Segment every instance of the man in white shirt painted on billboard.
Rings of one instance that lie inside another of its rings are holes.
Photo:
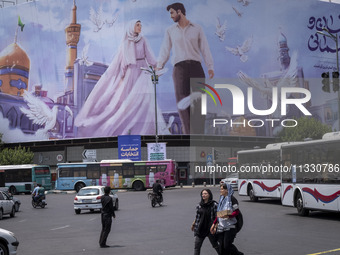
[[[167,6],[171,18],[175,23],[166,30],[165,36],[160,51],[157,67],[158,70],[163,68],[169,58],[171,49],[172,49],[172,56],[171,63],[174,65],[173,74],[172,73],[174,83],[176,99],[177,104],[184,98],[188,97],[191,93],[190,88],[190,78],[206,78],[201,63],[201,54],[208,69],[209,77],[211,80],[214,76],[214,69],[212,57],[206,37],[200,25],[193,23],[186,18],[186,11],[184,5],[181,3],[175,3]],[[189,107],[183,110],[179,109],[179,113],[183,127],[183,132],[186,134],[190,134],[190,109]],[[191,133],[203,134],[204,130],[204,116],[203,118],[202,126],[198,125],[192,126]],[[191,114],[191,118],[202,118],[202,114]],[[200,113],[199,112],[194,103],[195,112]],[[200,107],[200,101],[198,103],[197,107]]]

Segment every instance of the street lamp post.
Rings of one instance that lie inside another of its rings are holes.
[[[155,70],[152,66],[150,66],[151,72],[152,70],[151,76],[152,82],[154,85],[154,93],[155,109],[155,131],[156,145],[158,142],[158,130],[157,113],[157,101],[156,86],[158,83],[158,75],[156,75],[156,71]]]

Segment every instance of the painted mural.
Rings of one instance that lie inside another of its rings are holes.
[[[188,134],[192,131],[189,127],[190,104],[202,97],[201,93],[196,99],[190,88],[183,88],[176,72],[178,65],[186,65],[188,60],[202,66],[203,70],[194,77],[205,77],[202,84],[205,92],[216,84],[232,84],[247,96],[248,87],[253,89],[253,102],[257,109],[269,109],[275,100],[272,88],[288,87],[309,90],[312,97],[302,106],[315,118],[339,131],[338,93],[335,88],[326,89],[322,87],[321,73],[337,71],[335,37],[339,37],[340,28],[339,5],[331,3],[311,0],[294,1],[246,0],[184,0],[185,17],[199,35],[196,39],[179,42],[185,37],[170,35],[179,22],[167,7],[174,1],[132,0],[41,0],[0,9],[1,26],[0,57],[0,130],[6,143],[33,141],[126,135],[155,135],[157,119],[157,134]],[[275,136],[280,129],[279,123],[287,119],[304,116],[300,108],[289,107],[283,119],[279,110],[266,116],[256,117],[248,107],[241,114],[234,112],[232,94],[218,92],[221,107],[216,111],[214,97],[208,97],[207,109],[200,134],[215,135]],[[241,124],[254,119],[264,121],[269,118],[278,120],[275,125],[271,123],[256,128],[254,123],[246,127]],[[233,126],[224,125],[214,129],[208,122],[215,118],[237,123]],[[301,95],[291,92],[288,98],[297,100]]]

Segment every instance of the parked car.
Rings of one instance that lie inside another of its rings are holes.
[[[18,212],[20,208],[21,202],[17,197],[11,195],[13,194],[9,193],[9,191],[7,187],[0,187],[0,190],[5,192],[13,201],[15,206],[15,211]]]
[[[17,239],[13,233],[7,230],[0,228],[0,254],[3,255],[15,255],[17,254],[17,250],[19,243]]]
[[[2,220],[3,216],[4,215],[9,214],[11,218],[15,216],[15,206],[13,200],[11,200],[9,196],[3,191],[0,191],[0,220]]]
[[[221,180],[220,183],[224,183],[231,184],[231,185],[234,190],[238,190],[238,173],[234,173],[230,175],[226,178]]]
[[[102,209],[101,198],[104,194],[104,190],[105,186],[88,186],[79,190],[77,194],[74,199],[74,209],[76,214],[81,214],[79,213],[83,210],[88,210],[92,211],[96,210],[100,210]],[[111,190],[110,195],[112,197],[115,210],[118,210],[119,206],[119,202],[118,197],[115,190]]]

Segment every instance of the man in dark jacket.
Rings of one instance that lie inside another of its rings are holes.
[[[163,195],[162,197],[163,188],[160,182],[160,180],[156,180],[156,183],[154,183],[152,189],[153,189],[153,193],[157,194],[157,196],[159,196],[161,201],[163,201]]]
[[[102,225],[102,229],[99,242],[101,248],[105,248],[110,247],[106,244],[107,238],[111,230],[112,221],[112,217],[115,218],[115,214],[113,205],[113,201],[111,197],[109,196],[111,189],[108,185],[104,188],[104,192],[105,194],[101,197],[102,211],[101,217]]]

